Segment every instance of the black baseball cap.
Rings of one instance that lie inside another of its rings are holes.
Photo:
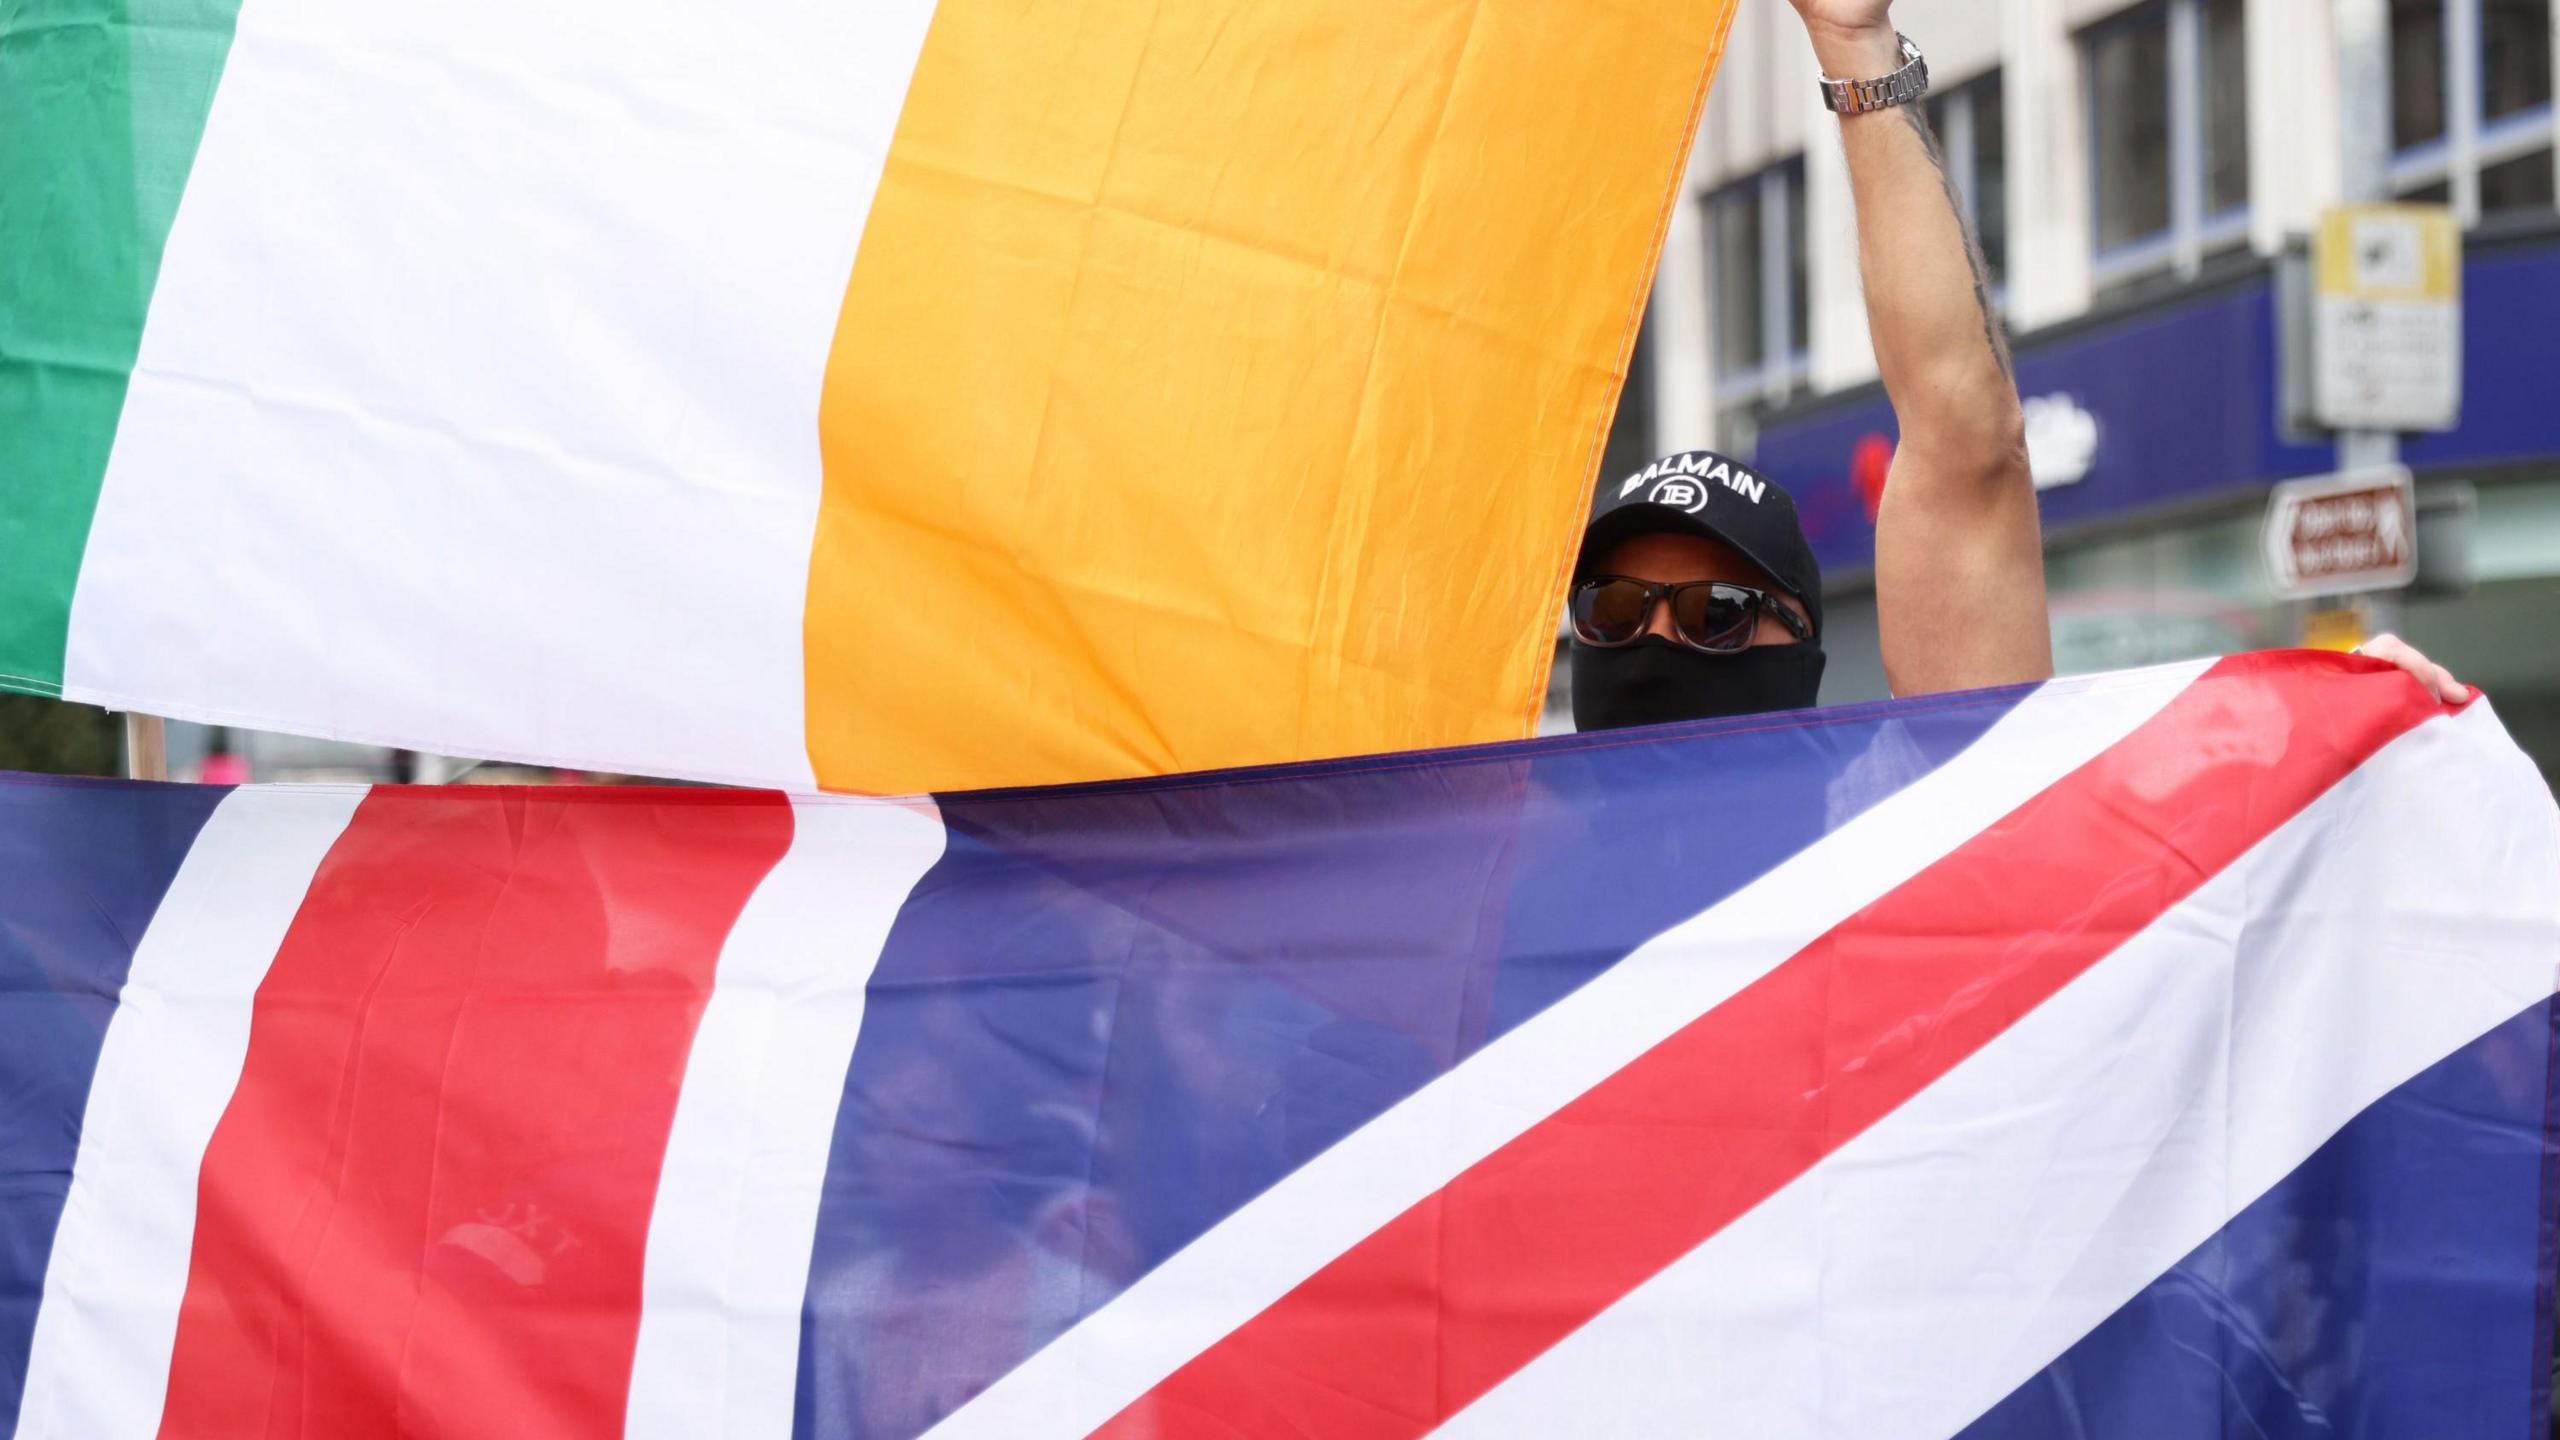
[[[1587,576],[1612,547],[1636,535],[1659,532],[1687,533],[1722,542],[1752,561],[1804,606],[1817,640],[1823,632],[1819,565],[1803,533],[1792,496],[1748,466],[1711,450],[1695,450],[1664,457],[1619,481],[1604,484],[1596,497],[1576,564],[1576,579]]]

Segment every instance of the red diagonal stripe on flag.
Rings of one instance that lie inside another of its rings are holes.
[[[195,1238],[160,1433],[174,1436],[599,1435],[620,1433],[639,1318],[646,1233],[685,1062],[724,941],[748,896],[789,846],[794,820],[780,796],[733,791],[571,793],[376,789],[320,867],[257,995],[244,1071],[203,1160]]]
[[[1429,1431],[1929,1085],[2184,898],[2384,745],[2441,710],[2405,677],[2369,674],[2374,662],[2296,654],[2235,657],[2212,668],[2143,727],[1414,1206],[1185,1365],[1095,1433],[1108,1436],[1405,1437]]]

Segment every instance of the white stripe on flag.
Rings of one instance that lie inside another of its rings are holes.
[[[1259,1196],[935,1427],[934,1437],[1084,1436],[1212,1342],[1252,1318],[1320,1268],[1456,1176],[2140,726],[2204,671],[2199,664],[2050,683],[2026,699],[1962,754],[1824,838],[1713,909],[1661,935],[1536,1018],[1514,1030]]]
[[[65,693],[92,699],[182,697],[185,716],[492,756],[805,787],[802,615],[821,481],[817,403],[854,258],[933,7],[930,0],[743,0],[711,9],[683,0],[441,0],[433,5],[247,0],[169,238],[72,604]]]
[[[2532,769],[2482,705],[2407,733],[2187,900],[1902,1108],[1493,1390],[1443,1428],[1442,1435],[1742,1435],[1780,1440],[1932,1440],[1959,1432],[2216,1232],[2379,1097],[2551,992],[2560,933],[2560,843]]]
[[[625,1434],[671,1440],[789,1435],[792,1428],[801,1309],[833,1132],[872,970],[910,890],[943,853],[945,832],[931,803],[816,800],[796,802],[793,846],[749,900],[721,953],[716,984],[690,1053],[650,1225],[642,1311]]]
[[[363,788],[234,789],[198,833],[140,943],[103,1042],[82,1121],[80,1144],[37,1315],[18,1431],[21,1440],[142,1440],[158,1430],[192,1249],[200,1169],[206,1146],[238,1083],[250,1038],[253,998],[318,869],[363,798]]]

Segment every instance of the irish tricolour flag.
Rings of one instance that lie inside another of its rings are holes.
[[[0,685],[196,719],[612,769],[878,791],[1123,775],[1517,735],[1542,687],[1552,604],[1731,0],[868,0],[864,3],[545,0],[17,0],[0,20]]]

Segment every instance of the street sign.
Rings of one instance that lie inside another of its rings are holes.
[[[2272,491],[2263,536],[2269,575],[2278,593],[2287,597],[2342,594],[2401,587],[2413,580],[2417,567],[2414,490],[2409,470],[2395,466],[2282,483]]]
[[[2313,412],[2318,424],[2345,430],[2427,431],[2451,429],[2458,423],[2461,392],[2460,230],[2449,207],[2438,205],[2344,205],[2325,212],[2313,245]]]

